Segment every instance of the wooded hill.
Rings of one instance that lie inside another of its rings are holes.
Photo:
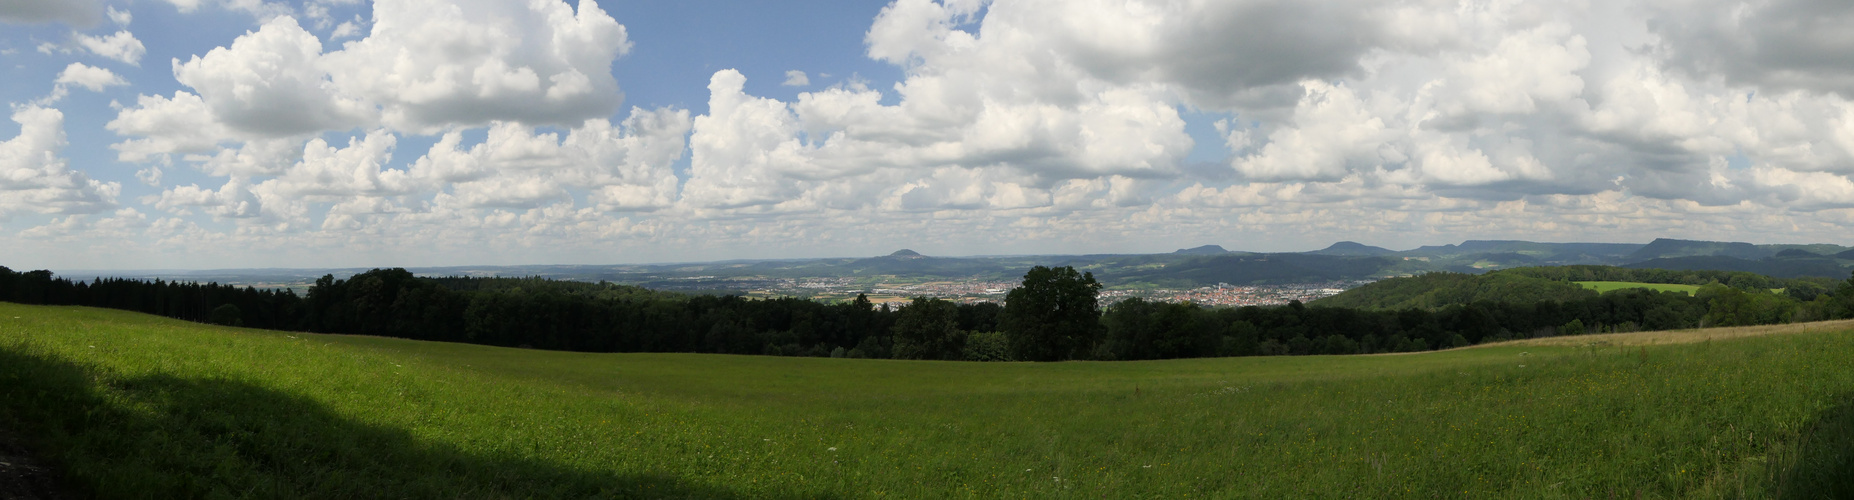
[[[1439,272],[1383,280],[1312,302],[1313,306],[1365,309],[1369,310],[1430,309],[1481,302],[1511,303],[1566,302],[1596,297],[1598,293],[1575,283],[1582,281],[1604,281],[1691,285],[1719,285],[1747,292],[1767,293],[1779,289],[1783,295],[1800,302],[1812,301],[1835,288],[1839,282],[1833,279],[1812,277],[1776,278],[1745,272],[1730,271],[1646,269],[1583,265],[1573,266],[1516,268],[1479,274]]]

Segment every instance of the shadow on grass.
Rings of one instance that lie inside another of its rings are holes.
[[[12,426],[45,463],[59,470],[71,493],[78,497],[136,498],[743,498],[738,492],[657,475],[627,475],[574,469],[533,460],[466,453],[446,445],[418,441],[404,431],[346,420],[313,401],[242,382],[154,375],[122,381],[106,394],[95,386],[99,377],[79,365],[0,349],[0,425]]]
[[[1843,396],[1843,403],[1825,413],[1805,432],[1792,455],[1788,456],[1776,474],[1775,496],[1779,498],[1810,499],[1854,499],[1854,395]]]

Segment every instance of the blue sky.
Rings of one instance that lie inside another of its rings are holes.
[[[1397,248],[1481,238],[1642,242],[1657,237],[1848,244],[1854,201],[1854,44],[1844,34],[1854,7],[1839,1],[1632,0],[1627,2],[1274,0],[1189,1],[925,0],[830,2],[379,0],[24,0],[0,4],[0,94],[13,118],[0,124],[0,237],[10,268],[118,268],[607,263],[872,255],[906,247],[937,255],[1152,252],[1209,244],[1248,250],[1308,250],[1344,239]]]

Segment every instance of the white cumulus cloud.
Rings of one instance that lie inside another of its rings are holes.
[[[117,25],[125,27],[131,24],[133,19],[132,13],[128,10],[117,10],[113,5],[106,7],[106,13],[109,19]]]
[[[146,52],[145,46],[129,32],[125,30],[106,36],[94,36],[77,33],[72,34],[73,41],[82,48],[96,55],[128,64],[138,66],[140,59]]]
[[[632,47],[624,28],[591,0],[582,0],[576,8],[560,1],[508,2],[497,0],[382,0],[374,3],[372,34],[324,57],[324,65],[337,89],[380,105],[385,123],[399,129],[429,132],[451,125],[478,125],[501,119],[539,124],[573,124],[588,118],[610,116],[622,99],[611,73],[611,62]]]
[[[437,189],[451,185],[451,195],[461,204],[472,207],[534,208],[546,203],[571,200],[567,187],[589,193],[589,201],[602,211],[652,211],[669,206],[675,199],[678,180],[670,167],[682,156],[690,120],[686,111],[665,109],[650,111],[633,108],[630,117],[617,127],[603,119],[588,120],[562,137],[552,133],[540,133],[515,122],[499,122],[491,127],[485,141],[467,149],[460,146],[461,134],[448,133],[411,167],[411,175]]]
[[[62,214],[94,213],[115,207],[120,188],[118,183],[97,181],[82,172],[72,169],[61,154],[67,143],[63,124],[64,114],[56,109],[29,106],[15,109],[11,119],[20,125],[20,135],[0,143],[0,218],[23,212]]]
[[[796,87],[809,86],[811,82],[808,76],[804,71],[798,70],[790,70],[785,73],[786,79],[781,85],[786,86],[792,86]]]
[[[72,63],[61,71],[54,81],[55,84],[79,86],[91,91],[101,91],[107,87],[127,85],[129,83],[118,75],[106,69],[90,66],[80,63]]]
[[[106,124],[106,129],[122,136],[140,136],[112,145],[121,161],[134,162],[146,161],[160,155],[179,153],[207,153],[216,151],[222,142],[233,136],[234,132],[216,120],[204,100],[197,95],[183,91],[176,91],[172,97],[140,95],[135,106],[121,110],[117,117]]]
[[[206,103],[215,121],[233,129],[261,136],[288,136],[331,130],[341,130],[372,123],[376,111],[365,101],[332,92],[324,65],[321,40],[303,29],[291,17],[277,17],[257,30],[240,37],[229,47],[215,48],[202,57],[197,56],[174,65],[175,78],[181,83],[193,88]]]
[[[136,106],[122,110],[110,129],[130,138],[116,145],[125,160],[141,161],[157,153],[203,153],[219,144],[384,126],[403,132],[428,133],[498,121],[566,125],[611,115],[622,98],[611,72],[611,62],[631,47],[623,27],[589,0],[576,8],[554,0],[521,4],[496,1],[384,0],[374,3],[372,34],[325,53],[322,41],[289,16],[276,16],[225,46],[174,64],[175,79],[190,88],[171,97],[143,96]],[[163,126],[175,122],[195,125],[184,129]]]

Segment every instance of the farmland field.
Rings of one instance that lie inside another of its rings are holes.
[[[0,304],[0,425],[22,436],[83,497],[449,497],[794,498],[1196,497],[1816,498],[1848,496],[1841,477],[1854,463],[1854,323],[1546,339],[1419,354],[1203,359],[1144,362],[978,363],[672,354],[587,354],[215,327],[111,310]]]
[[[1667,292],[1679,292],[1691,295],[1701,287],[1694,285],[1626,282],[1606,281],[1578,281],[1577,284],[1600,293],[1623,289],[1642,288]]]

